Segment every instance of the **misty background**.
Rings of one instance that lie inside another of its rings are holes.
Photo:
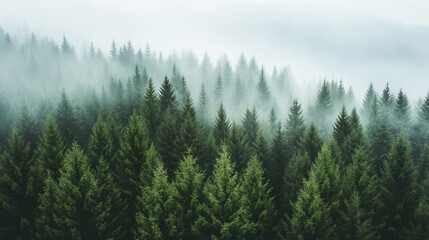
[[[105,0],[49,0],[31,1],[0,1],[0,24],[4,30],[19,39],[28,39],[32,31],[38,36],[45,36],[60,44],[64,35],[73,46],[78,56],[89,49],[90,41],[107,56],[112,39],[121,44],[131,40],[135,48],[144,48],[148,43],[155,50],[167,56],[174,51],[192,50],[200,62],[206,52],[215,62],[226,55],[231,62],[235,66],[242,52],[250,59],[253,55],[270,73],[274,66],[280,69],[284,66],[289,66],[296,82],[302,90],[307,91],[308,86],[314,86],[324,78],[338,80],[352,86],[358,99],[362,99],[365,91],[371,81],[379,93],[388,81],[393,92],[397,92],[401,87],[407,92],[412,102],[425,95],[429,87],[427,81],[429,74],[429,18],[427,14],[428,4],[423,1],[391,1],[387,4],[380,1],[239,1],[145,1],[127,0],[123,1]]]

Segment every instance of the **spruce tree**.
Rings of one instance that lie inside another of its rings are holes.
[[[315,122],[321,130],[322,134],[323,135],[327,134],[329,128],[330,116],[332,115],[333,109],[333,105],[331,95],[328,84],[330,84],[325,80],[324,80],[321,87],[318,92],[317,95],[314,115],[313,118]]]
[[[221,103],[223,99],[223,92],[224,92],[223,88],[223,84],[222,79],[220,73],[219,74],[216,81],[214,96],[214,99],[218,100],[214,102],[218,102],[220,99]]]
[[[153,181],[151,185],[143,188],[142,193],[138,198],[139,206],[136,216],[137,228],[135,239],[151,239],[156,240],[169,239],[173,239],[174,231],[169,220],[172,210],[172,196],[177,195],[177,193],[172,193],[177,190],[168,182],[168,177],[167,172],[162,163],[155,168]]]
[[[293,157],[293,154],[297,154],[300,148],[302,139],[304,135],[305,130],[304,119],[302,112],[302,108],[300,103],[295,98],[292,104],[289,109],[288,119],[286,120],[285,129],[285,134],[287,143],[290,150],[289,153],[289,157]]]
[[[336,122],[334,123],[333,136],[337,144],[340,148],[342,148],[345,141],[349,135],[351,131],[350,127],[349,118],[348,114],[345,108],[345,106],[343,106],[341,111],[337,118]]]
[[[280,123],[279,123],[275,134],[272,141],[270,148],[270,154],[269,152],[270,162],[268,168],[265,170],[270,181],[269,184],[272,188],[272,195],[277,196],[274,200],[275,205],[277,209],[280,209],[281,201],[281,193],[283,189],[283,175],[287,164],[286,151],[286,145],[283,132]]]
[[[220,155],[216,160],[212,176],[205,185],[204,190],[205,203],[201,208],[202,213],[200,215],[197,224],[201,230],[199,238],[204,239],[238,239],[243,235],[241,227],[247,222],[241,222],[240,215],[240,197],[237,172],[234,170],[235,166],[231,161],[225,145],[222,148]]]
[[[259,99],[258,100],[262,105],[263,106],[269,102],[270,100],[271,95],[267,82],[263,66],[260,74],[257,89],[258,87],[258,95]]]
[[[376,93],[372,82],[371,82],[365,94],[365,96],[363,102],[362,117],[363,115],[365,125],[368,123],[370,123],[370,114],[372,106],[374,102],[375,101],[379,102],[378,101],[377,93]]]
[[[86,157],[75,143],[66,156],[64,162],[60,177],[57,184],[48,176],[45,186],[45,192],[40,198],[40,212],[39,223],[42,230],[41,238],[45,239],[99,239],[98,234],[98,226],[96,210],[99,199],[99,190],[96,183],[97,183],[89,168]]]
[[[175,179],[173,183],[173,186],[176,190],[172,196],[172,208],[174,209],[168,219],[168,221],[172,226],[172,233],[174,230],[174,239],[198,239],[200,231],[196,222],[199,217],[200,205],[203,200],[204,179],[204,175],[197,165],[197,159],[188,154],[179,164],[178,168],[175,175]]]
[[[166,77],[165,76],[163,83],[162,83],[159,95],[160,107],[161,119],[162,119],[167,109],[170,108],[171,114],[176,115],[178,110],[178,104],[176,99],[176,95],[175,95],[171,84],[168,78]]]
[[[390,118],[391,116],[394,105],[394,97],[392,93],[390,92],[389,83],[387,83],[385,88],[383,90],[382,95],[380,99],[381,104],[381,111],[386,117]]]
[[[270,239],[275,238],[273,227],[275,223],[273,218],[276,214],[273,200],[275,198],[270,196],[271,189],[269,188],[267,183],[264,178],[264,171],[261,164],[255,155],[249,160],[249,161],[246,169],[242,177],[239,191],[241,198],[241,205],[249,214],[249,225],[246,229],[246,239]]]
[[[399,132],[402,129],[406,129],[410,127],[411,116],[410,118],[410,116],[411,112],[408,100],[408,98],[401,88],[396,99],[394,114],[395,112],[395,130]]]
[[[37,163],[36,163],[39,170],[39,181],[43,183],[46,178],[50,175],[55,182],[60,176],[60,170],[63,166],[64,150],[64,145],[58,128],[53,119],[51,115],[48,115],[45,125],[45,128],[39,141],[37,149],[35,154]]]
[[[245,144],[241,126],[240,126],[234,122],[233,123],[231,129],[230,137],[228,143],[228,152],[230,156],[232,161],[236,167],[236,171],[240,174],[243,172],[247,164],[248,158],[247,160],[248,155],[246,146]]]
[[[386,160],[391,148],[392,142],[392,134],[389,126],[387,122],[386,118],[382,118],[377,124],[373,138],[371,140],[371,154],[373,161],[372,166],[376,173],[380,174],[383,167],[383,162]]]
[[[151,78],[149,78],[149,82],[146,88],[146,90],[143,98],[142,113],[143,116],[147,126],[149,133],[149,138],[150,142],[154,142],[155,140],[156,132],[159,125],[160,120],[158,98],[153,82]]]
[[[401,133],[396,140],[388,157],[384,162],[384,167],[381,176],[381,199],[382,207],[381,212],[384,216],[379,221],[384,223],[380,231],[382,239],[408,239],[410,228],[415,221],[414,215],[418,204],[416,193],[416,182],[415,175],[406,140],[403,134]]]
[[[192,100],[190,96],[188,96],[184,107],[183,114],[183,122],[181,123],[178,140],[179,154],[179,159],[189,150],[192,155],[196,157],[200,156],[202,152],[201,135],[201,131],[197,122],[195,110],[193,106]]]
[[[255,105],[252,110],[251,112],[247,107],[245,115],[242,121],[242,123],[244,134],[245,142],[251,152],[254,152],[256,148],[256,142],[260,126],[257,117],[257,116]]]
[[[312,121],[309,126],[306,128],[302,142],[302,148],[304,152],[308,154],[308,156],[310,159],[311,163],[313,163],[317,157],[318,152],[320,151],[322,146],[323,142],[319,134],[319,132],[317,128]]]
[[[201,88],[198,100],[197,113],[198,119],[204,133],[208,133],[210,126],[210,117],[209,113],[210,111],[209,106],[209,102],[206,90],[204,84],[201,87]]]
[[[18,129],[29,146],[29,152],[30,156],[32,156],[34,151],[35,150],[39,132],[38,131],[35,120],[31,115],[26,104],[24,104],[21,109],[21,113],[18,124]]]
[[[146,152],[148,149],[148,133],[142,117],[134,113],[129,120],[128,126],[126,127],[120,149],[116,172],[118,181],[118,185],[124,205],[121,217],[121,229],[125,234],[125,238],[131,238],[136,223],[135,216],[137,197],[141,194],[140,183],[140,174],[146,159]]]
[[[166,169],[169,177],[172,178],[173,174],[176,169],[178,165],[178,158],[177,158],[179,150],[178,145],[178,131],[175,118],[172,115],[169,108],[168,108],[162,121],[159,127],[157,134],[157,144],[156,144],[158,152],[160,155]]]
[[[37,198],[34,194],[33,184],[35,179],[31,170],[33,164],[29,155],[29,147],[16,128],[13,128],[12,133],[9,139],[9,143],[1,157],[0,168],[0,238],[5,239],[30,239],[33,234],[34,228],[34,210],[37,204]]]
[[[91,170],[94,171],[97,166],[98,166],[98,162],[102,159],[109,163],[112,161],[113,154],[112,153],[112,140],[110,137],[106,123],[102,120],[100,115],[93,127],[88,147],[88,163]]]
[[[229,137],[230,128],[230,124],[228,119],[226,113],[225,109],[222,103],[221,103],[219,107],[217,116],[215,121],[215,125],[213,130],[213,134],[217,145],[219,146],[227,141]]]
[[[64,142],[67,147],[71,146],[72,142],[76,140],[76,130],[78,129],[77,124],[76,116],[75,115],[72,107],[65,91],[63,90],[61,94],[60,104],[58,105],[56,117],[56,122],[63,138]]]

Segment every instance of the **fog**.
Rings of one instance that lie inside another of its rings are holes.
[[[33,30],[37,35],[46,36],[60,43],[64,34],[74,46],[79,55],[91,42],[107,54],[112,38],[121,44],[131,40],[135,47],[143,48],[147,43],[158,52],[168,54],[175,50],[192,49],[200,59],[207,52],[214,60],[226,54],[234,64],[243,51],[248,57],[255,56],[269,71],[274,67],[290,66],[297,81],[304,86],[316,82],[325,77],[329,79],[343,79],[344,83],[353,85],[358,98],[363,97],[364,91],[371,81],[380,92],[388,80],[394,93],[403,88],[412,99],[416,96],[423,96],[429,88],[427,81],[429,74],[429,47],[427,43],[429,36],[429,17],[425,11],[429,6],[425,1],[303,1],[143,1],[129,0],[122,1],[106,0],[47,0],[31,1],[18,0],[14,1],[3,1],[0,8],[0,22],[2,27],[13,35],[24,36]]]

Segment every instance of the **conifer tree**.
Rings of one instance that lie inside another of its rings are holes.
[[[390,118],[394,105],[394,97],[390,91],[389,83],[387,83],[385,88],[383,90],[382,95],[380,99],[381,105],[381,111],[386,117]]]
[[[383,162],[386,160],[391,148],[392,142],[392,136],[390,128],[387,122],[386,118],[382,118],[377,124],[373,138],[371,140],[371,153],[373,161],[372,166],[376,173],[380,174],[383,167]]]
[[[121,139],[122,135],[122,125],[120,122],[118,114],[112,109],[109,113],[106,119],[106,126],[110,137],[112,141],[112,158],[114,159],[117,157],[120,146]]]
[[[61,176],[56,184],[48,177],[44,193],[41,197],[40,212],[41,212],[40,221],[43,230],[42,239],[99,239],[98,234],[98,226],[96,210],[99,199],[99,190],[96,184],[96,181],[89,168],[86,157],[76,144],[74,144],[71,151],[66,156],[64,162],[64,166],[61,172]]]
[[[364,100],[363,101],[363,105],[362,114],[365,121],[365,125],[367,122],[368,124],[370,119],[369,118],[372,106],[374,102],[375,101],[379,102],[378,101],[377,93],[376,93],[372,82],[371,82],[365,94]]]
[[[172,226],[172,231],[175,231],[174,238],[177,239],[198,239],[200,230],[196,222],[199,217],[200,205],[203,200],[204,179],[204,175],[197,165],[197,159],[188,154],[179,164],[178,168],[175,175],[175,179],[173,183],[173,186],[176,190],[172,196],[173,200],[172,201],[173,212],[168,219],[168,221]]]
[[[76,138],[76,130],[78,129],[77,124],[76,118],[72,107],[65,91],[63,90],[61,94],[60,104],[58,105],[56,117],[56,122],[63,138],[64,142],[66,146],[71,146],[72,142],[77,139]]]
[[[179,135],[178,139],[179,155],[179,159],[189,150],[192,155],[196,157],[200,156],[202,151],[201,138],[201,131],[197,122],[195,110],[193,106],[192,100],[190,96],[188,96],[184,107],[183,114],[183,121],[180,127]]]
[[[381,199],[382,207],[381,211],[384,215],[380,221],[384,223],[380,231],[382,239],[408,239],[409,229],[415,221],[414,215],[418,204],[416,196],[416,181],[411,158],[410,157],[407,143],[403,134],[401,133],[396,140],[388,157],[384,162],[384,166],[381,177]]]
[[[270,140],[273,136],[277,127],[277,115],[275,110],[273,106],[270,111],[268,119],[269,123],[268,130],[268,135],[270,138]]]
[[[401,129],[409,128],[410,126],[410,120],[411,122],[410,116],[411,112],[408,100],[408,98],[405,93],[401,89],[398,94],[397,98],[396,99],[395,109],[394,114],[395,112],[396,130],[398,131]]]
[[[88,163],[91,170],[95,170],[98,165],[98,162],[102,159],[109,163],[112,161],[113,154],[112,153],[112,140],[110,137],[106,123],[102,120],[100,116],[99,116],[96,123],[94,124],[88,147]]]
[[[152,142],[156,141],[155,140],[155,136],[157,129],[159,125],[160,118],[159,114],[160,108],[159,110],[158,98],[153,82],[151,78],[149,78],[149,82],[146,88],[146,90],[143,99],[142,113],[149,131],[149,140]]]
[[[200,160],[200,165],[202,169],[206,171],[206,173],[211,173],[216,159],[218,156],[218,147],[212,133],[209,133],[208,137],[207,138],[203,147],[203,152],[202,156]]]
[[[267,104],[270,100],[271,95],[267,82],[264,70],[264,68],[262,67],[258,83],[258,93],[259,101],[262,105]]]
[[[343,221],[340,227],[341,239],[374,239],[378,238],[376,229],[374,225],[374,217],[375,211],[379,206],[376,182],[376,178],[372,174],[372,170],[369,162],[368,161],[368,155],[363,147],[359,147],[353,156],[353,161],[349,167],[347,168],[343,186],[343,191],[345,198],[341,218]]]
[[[157,166],[154,172],[154,176],[152,184],[150,186],[143,188],[141,196],[138,197],[139,204],[139,208],[136,214],[137,229],[135,239],[151,239],[155,240],[170,239],[174,236],[174,231],[169,220],[172,210],[172,196],[176,195],[178,194],[172,192],[177,190],[168,182],[168,177],[167,172],[162,163]]]
[[[236,167],[236,170],[240,175],[245,168],[247,164],[247,157],[248,157],[246,145],[245,144],[241,126],[240,126],[234,122],[233,123],[231,129],[230,137],[228,143],[228,152],[230,156],[232,161]]]
[[[36,122],[32,116],[31,116],[27,106],[25,103],[22,107],[21,111],[21,115],[19,119],[18,125],[18,129],[21,135],[22,135],[26,142],[29,146],[29,155],[32,156],[34,151],[36,147],[36,143],[38,139],[38,130],[36,126]]]
[[[230,124],[228,119],[227,118],[226,112],[224,107],[222,103],[221,103],[218,110],[218,114],[215,121],[215,125],[213,131],[215,140],[217,145],[219,146],[227,141],[229,137],[230,128]]]
[[[118,53],[115,41],[113,39],[111,44],[110,51],[110,55],[112,59],[116,59],[118,57]]]
[[[332,114],[333,110],[333,105],[331,95],[329,88],[329,83],[325,80],[324,80],[321,87],[318,92],[316,100],[314,120],[323,133],[325,133],[329,127],[329,118]]]
[[[256,145],[255,153],[259,161],[261,162],[264,169],[268,169],[272,166],[275,166],[275,164],[270,157],[269,152],[269,148],[268,143],[264,134],[263,131],[259,131],[257,138]],[[268,176],[268,172],[264,177],[265,177],[270,180],[272,180],[271,177],[276,177],[274,176]]]
[[[174,115],[177,113],[178,104],[176,99],[176,95],[175,95],[171,84],[168,78],[166,77],[165,76],[163,83],[162,83],[159,96],[160,106],[161,119],[162,119],[168,107],[169,109],[170,107],[171,114]]]
[[[304,152],[308,154],[308,156],[310,159],[311,163],[313,163],[317,157],[318,152],[320,151],[323,143],[318,130],[314,123],[312,122],[306,129],[304,135],[304,137],[302,141],[302,148]]]
[[[28,239],[32,236],[34,229],[34,210],[37,204],[37,199],[33,191],[34,177],[31,169],[33,164],[29,155],[29,147],[16,128],[13,128],[12,133],[9,139],[9,143],[1,157],[0,168],[0,238],[5,239]]]
[[[287,144],[290,149],[289,157],[292,157],[293,154],[297,154],[300,148],[302,139],[304,135],[305,130],[304,119],[302,112],[302,108],[300,104],[296,98],[289,109],[288,119],[286,120],[285,129],[285,133]]]
[[[204,133],[208,133],[210,125],[210,120],[209,111],[210,113],[209,104],[207,93],[204,84],[201,87],[201,88],[198,100],[197,113],[198,119],[201,125],[202,129]]]
[[[241,105],[244,97],[245,92],[244,91],[242,82],[239,75],[237,77],[234,88],[234,105],[238,110]]]
[[[248,227],[246,227],[246,234],[245,238],[250,239],[271,239],[275,237],[273,227],[275,222],[273,218],[276,214],[273,201],[275,198],[270,196],[271,189],[269,188],[267,183],[264,178],[264,171],[261,164],[254,155],[249,161],[241,182],[239,192],[241,196],[241,205],[249,214],[249,220]]]
[[[37,160],[36,166],[38,170],[39,179],[37,180],[43,183],[46,178],[50,175],[55,182],[60,176],[60,170],[63,166],[64,150],[64,145],[58,128],[53,119],[51,115],[48,115],[45,125],[45,129],[42,134],[35,155]],[[41,188],[36,191],[40,192]]]
[[[118,186],[120,190],[121,196],[124,202],[124,206],[122,212],[121,229],[125,234],[125,238],[131,238],[136,223],[135,216],[137,197],[141,194],[140,183],[140,174],[146,158],[146,152],[148,149],[148,133],[142,117],[135,113],[130,117],[128,125],[125,130],[119,153],[119,157],[117,165],[116,173],[118,181]]]
[[[220,73],[219,74],[216,81],[215,90],[214,95],[215,99],[220,100],[222,103],[223,97],[223,92],[224,92],[223,88],[223,84],[222,79]]]
[[[259,130],[259,122],[258,122],[256,110],[255,105],[252,110],[251,112],[247,107],[246,112],[244,118],[242,121],[242,123],[244,134],[245,142],[247,146],[248,146],[250,151],[254,152],[256,148],[256,142]]]
[[[345,106],[343,106],[341,111],[337,118],[336,122],[334,123],[333,136],[337,144],[341,149],[345,141],[351,132],[350,127],[349,121],[349,117],[346,111]]]
[[[350,134],[348,136],[345,140],[343,144],[343,162],[347,164],[348,164],[352,162],[352,157],[355,152],[355,150],[359,148],[359,147],[363,147],[367,150],[367,147],[362,125],[361,125],[359,117],[355,108],[354,107],[349,117]]]
[[[202,212],[196,224],[201,230],[199,238],[209,239],[238,239],[243,235],[241,227],[247,223],[245,222],[241,222],[240,203],[240,195],[237,174],[234,169],[234,165],[231,161],[225,145],[222,148],[220,155],[216,160],[212,176],[205,185],[204,190],[205,203],[202,207]]]
[[[179,151],[178,146],[178,132],[176,124],[176,120],[174,118],[171,114],[169,107],[166,111],[164,118],[161,123],[159,129],[157,133],[157,148],[163,162],[167,171],[169,177],[171,178],[178,165],[177,152]]]

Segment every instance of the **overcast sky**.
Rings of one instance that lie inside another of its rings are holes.
[[[317,82],[320,78],[336,79],[352,85],[360,98],[369,83],[373,82],[380,92],[388,80],[393,90],[397,91],[401,86],[413,99],[416,95],[424,97],[429,89],[429,2],[422,0],[390,1],[366,0],[330,0],[326,1],[306,0],[275,1],[271,0],[235,0],[229,1],[193,0],[159,0],[155,1],[127,0],[0,0],[0,26],[13,34],[24,35],[31,31],[39,35],[46,35],[60,43],[64,34],[78,50],[91,41],[106,53],[113,39],[122,44],[130,39],[136,47],[144,47],[148,42],[157,52],[162,51],[165,55],[174,50],[191,49],[200,57],[206,52],[215,59],[226,53],[234,63],[242,51],[248,58],[254,56],[269,69],[289,65],[297,81],[308,83]]]

